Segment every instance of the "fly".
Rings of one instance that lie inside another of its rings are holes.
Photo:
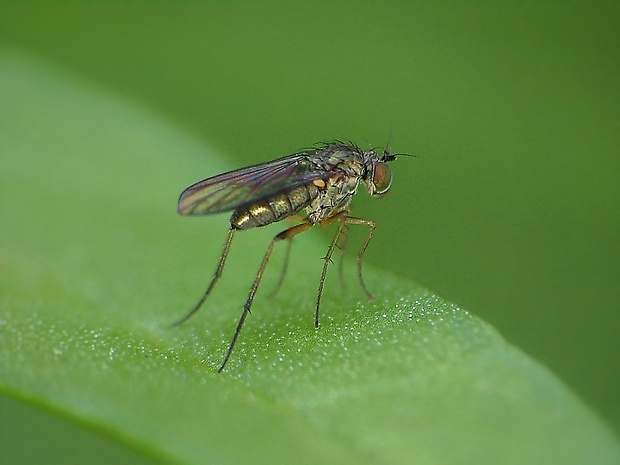
[[[348,225],[363,225],[368,227],[368,233],[358,253],[357,271],[360,284],[369,299],[373,299],[362,277],[362,258],[375,229],[375,223],[371,220],[350,216],[350,202],[360,183],[365,184],[371,196],[380,198],[389,191],[392,180],[391,171],[387,164],[397,158],[387,148],[379,154],[374,149],[365,152],[354,144],[335,141],[316,148],[280,158],[272,161],[235,170],[205,179],[189,187],[182,192],[178,204],[178,214],[183,215],[207,215],[232,211],[228,235],[214,275],[202,297],[189,313],[173,325],[177,326],[185,322],[198,311],[212,291],[223,271],[233,238],[237,231],[260,227],[285,219],[305,210],[305,217],[297,224],[277,234],[267,248],[248,295],[234,335],[218,373],[224,369],[233,351],[269,260],[276,243],[285,240],[289,240],[284,267],[286,271],[292,238],[316,225],[327,226],[337,222],[338,227],[325,256],[317,294],[314,325],[318,329],[320,306],[328,265],[339,239]]]

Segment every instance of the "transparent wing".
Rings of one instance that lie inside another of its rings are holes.
[[[240,206],[251,203],[271,195],[282,190],[305,184],[318,179],[327,178],[329,174],[312,161],[310,156],[306,154],[298,154],[289,156],[265,163],[235,170],[205,179],[189,187],[182,192],[178,205],[178,212],[182,215],[203,215],[219,213],[235,209]]]

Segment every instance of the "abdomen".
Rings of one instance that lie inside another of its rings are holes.
[[[316,185],[309,183],[310,184],[300,186],[283,191],[255,202],[244,207],[236,210],[233,214],[230,221],[233,227],[244,230],[267,225],[271,223],[276,222],[295,214],[310,204],[318,195],[319,191]]]

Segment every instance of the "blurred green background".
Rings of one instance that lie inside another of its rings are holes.
[[[0,6],[0,41],[68,69],[150,109],[199,136],[230,157],[230,168],[275,158],[325,139],[349,138],[363,147],[391,144],[393,151],[415,153],[416,159],[401,158],[394,166],[394,191],[379,203],[362,194],[355,198],[354,214],[376,220],[378,228],[366,260],[417,280],[490,322],[510,341],[553,370],[618,431],[620,427],[620,305],[620,217],[618,205],[620,194],[620,5],[616,2],[307,2],[275,2],[141,2],[100,4],[3,2]],[[197,173],[192,182],[215,173]]]

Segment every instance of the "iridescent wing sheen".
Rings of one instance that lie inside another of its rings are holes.
[[[235,209],[240,206],[248,204],[269,196],[282,190],[305,184],[311,181],[329,177],[329,173],[312,161],[312,155],[306,154],[299,154],[285,157],[269,162],[235,170],[205,179],[189,187],[182,192],[178,205],[178,212],[182,215],[203,215],[219,213]]]

